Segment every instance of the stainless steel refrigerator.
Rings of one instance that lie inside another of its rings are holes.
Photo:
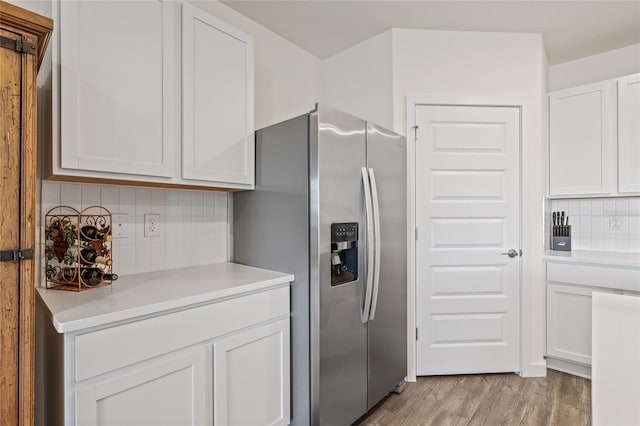
[[[322,104],[318,104],[312,112],[256,131],[256,183],[254,191],[235,193],[233,197],[234,262],[296,274],[291,290],[292,318],[292,423],[296,425],[346,426],[356,421],[405,379],[406,373],[406,335],[406,149],[405,138],[390,131]]]

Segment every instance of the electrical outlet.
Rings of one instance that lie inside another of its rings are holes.
[[[620,216],[609,216],[609,230],[615,231],[619,231],[623,229],[623,218]]]
[[[126,239],[130,237],[131,230],[131,226],[128,219],[127,215],[121,214],[114,214],[113,216],[112,237],[115,239]]]
[[[160,236],[160,214],[144,214],[144,237],[156,237]]]

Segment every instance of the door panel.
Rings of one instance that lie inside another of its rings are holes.
[[[419,328],[419,339],[417,345],[418,375],[517,371],[519,367],[519,258],[510,258],[501,254],[512,248],[518,250],[520,237],[519,152],[520,148],[519,109],[503,107],[443,106],[422,105],[416,108],[417,140],[416,216],[419,236],[416,246],[417,309]]]
[[[406,331],[406,308],[407,304],[406,285],[406,143],[405,138],[387,130],[367,123],[367,167],[374,170],[380,209],[380,275],[378,295],[374,318],[368,322],[368,369],[369,373],[368,390],[368,408],[370,409],[406,377],[407,354]]]
[[[367,380],[367,326],[361,322],[361,312],[366,274],[365,268],[366,238],[361,168],[366,160],[365,122],[323,105],[318,105],[317,111],[311,114],[310,160],[311,264],[310,288],[312,333],[311,337],[312,371],[312,424],[341,425],[351,424],[367,410],[366,384]],[[331,286],[331,223],[358,222],[358,277],[355,281],[335,286]],[[319,360],[312,358],[319,353]]]
[[[20,247],[20,193],[21,109],[21,92],[22,82],[21,55],[10,49],[0,48],[0,78],[2,84],[0,95],[0,136],[1,140],[0,163],[0,197],[2,204],[0,219],[0,250],[10,250]],[[18,373],[20,300],[18,262],[0,262],[0,424],[17,424],[18,417]],[[0,29],[0,36],[16,39],[20,38],[15,34]]]
[[[175,103],[174,5],[171,1],[65,1],[54,3],[59,40],[61,123],[61,167],[70,169],[166,177],[174,176]],[[126,48],[134,41],[140,48],[136,49]],[[118,21],[117,31],[112,25]]]
[[[637,119],[640,115],[640,74],[636,74],[618,79],[618,129],[619,133],[618,144],[618,162],[619,166],[618,175],[618,191],[624,195],[631,194],[640,194],[640,159],[640,120]]]

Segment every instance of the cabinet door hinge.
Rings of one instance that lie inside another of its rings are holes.
[[[37,47],[35,43],[25,42],[21,39],[13,39],[8,37],[0,36],[0,47],[5,48],[21,53],[25,53],[35,55],[37,50]]]
[[[9,262],[33,259],[34,253],[33,249],[15,249],[11,250],[6,250],[0,251],[0,262],[11,261]]]

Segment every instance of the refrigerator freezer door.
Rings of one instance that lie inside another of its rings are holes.
[[[374,169],[379,206],[380,250],[380,265],[378,293],[374,319],[368,322],[368,398],[367,409],[371,408],[405,378],[407,360],[406,273],[406,138],[367,122],[367,167]]]
[[[367,411],[367,327],[361,321],[361,307],[363,303],[364,284],[367,274],[365,267],[366,239],[362,231],[358,237],[359,278],[352,282],[335,286],[331,286],[331,223],[359,222],[359,230],[364,229],[364,195],[360,168],[365,165],[366,155],[365,122],[320,104],[310,116],[310,267],[312,425],[350,425]]]

